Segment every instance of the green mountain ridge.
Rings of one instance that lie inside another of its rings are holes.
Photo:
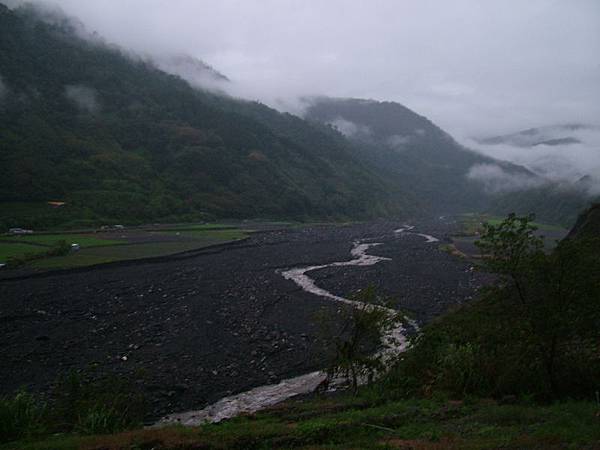
[[[15,202],[62,200],[83,210],[90,217],[148,220],[186,214],[202,214],[220,217],[278,217],[307,218],[373,217],[388,214],[413,212],[417,209],[404,197],[391,197],[393,180],[382,178],[374,170],[354,158],[343,140],[333,138],[319,128],[289,114],[283,114],[258,103],[241,101],[195,89],[179,78],[156,69],[152,64],[126,56],[120,50],[76,37],[68,26],[40,21],[33,10],[1,7],[0,12],[0,75],[6,88],[0,111],[0,201]]]

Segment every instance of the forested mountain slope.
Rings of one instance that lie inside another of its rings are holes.
[[[571,238],[600,238],[600,203],[596,203],[579,215],[578,219],[568,236]]]
[[[0,113],[0,202],[23,202],[60,200],[84,213],[85,217],[140,221],[200,213],[221,217],[288,217],[292,218],[367,217],[416,211],[409,195],[396,195],[392,179],[382,177],[351,154],[345,141],[292,115],[280,113],[261,104],[244,102],[194,89],[182,79],[162,72],[146,61],[133,57],[99,42],[78,37],[68,24],[40,20],[36,12],[28,9],[12,10],[0,6],[0,75],[3,85]]]
[[[499,160],[473,151],[456,142],[452,137],[429,120],[398,103],[359,99],[318,97],[311,99],[305,118],[324,124],[342,133],[354,144],[355,154],[384,173],[395,178],[401,191],[409,190],[415,193],[422,202],[437,212],[483,211],[502,215],[512,212],[523,214],[535,213],[539,219],[568,226],[572,225],[578,213],[593,200],[584,187],[561,184],[519,165]]]
[[[307,119],[327,124],[341,132],[357,145],[357,154],[367,161],[376,165],[380,170],[393,176],[402,188],[418,192],[421,199],[435,210],[445,212],[480,209],[485,207],[489,198],[482,190],[478,184],[468,179],[467,174],[474,164],[491,163],[504,164],[467,149],[459,144],[448,134],[426,118],[395,102],[380,102],[371,100],[324,98],[314,98],[306,113]],[[525,170],[517,167],[511,167],[511,170]]]

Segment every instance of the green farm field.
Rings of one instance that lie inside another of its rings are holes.
[[[81,250],[72,252],[64,256],[44,257],[27,262],[26,268],[34,270],[59,269],[81,267],[118,261],[169,255],[244,238],[248,235],[246,231],[229,226],[210,224],[207,225],[184,226],[155,231],[135,230],[123,230],[85,234],[58,233],[54,234],[36,234],[20,236],[0,236],[0,263],[8,262],[10,258],[20,258],[34,253],[39,255],[48,251],[61,241],[71,244],[79,244]]]

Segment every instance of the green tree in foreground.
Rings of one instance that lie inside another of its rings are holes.
[[[558,364],[567,362],[583,350],[588,349],[593,352],[597,339],[600,335],[600,259],[597,242],[593,239],[567,239],[559,243],[552,253],[543,252],[543,240],[534,233],[536,229],[531,223],[532,217],[517,217],[512,214],[497,226],[487,225],[478,245],[486,256],[486,266],[503,278],[502,294],[508,302],[507,307],[513,308],[515,318],[525,327],[533,353],[542,364],[545,382],[553,396],[558,396],[564,390],[558,374]]]
[[[600,240],[588,234],[585,238],[563,239],[552,252],[544,251],[541,238],[536,235],[530,218],[511,215],[497,226],[488,225],[479,242],[487,269],[498,275],[498,283],[482,291],[479,299],[459,307],[429,324],[413,341],[411,347],[400,359],[384,382],[386,396],[432,395],[443,392],[457,399],[472,395],[497,398],[521,396],[543,400],[570,397],[595,399],[600,387]]]
[[[361,382],[371,381],[378,372],[384,370],[384,357],[385,351],[395,344],[389,334],[392,328],[398,324],[399,315],[392,312],[383,300],[378,297],[373,287],[368,287],[352,297],[354,305],[350,308],[341,311],[342,316],[341,327],[336,327],[333,322],[324,318],[320,318],[324,336],[326,341],[332,344],[332,353],[328,370],[328,382],[340,376],[349,381],[355,394]]]

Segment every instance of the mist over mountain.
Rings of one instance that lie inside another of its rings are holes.
[[[302,96],[323,95],[334,97],[369,98],[400,103],[426,116],[461,141],[465,136],[494,136],[525,128],[557,123],[588,123],[600,116],[600,100],[598,91],[600,42],[597,21],[600,6],[596,0],[569,2],[507,0],[482,4],[475,0],[460,0],[456,2],[387,0],[369,3],[332,0],[325,2],[287,0],[283,1],[243,2],[235,0],[179,0],[166,6],[160,0],[35,0],[55,3],[109,41],[143,55],[185,54],[204,61],[234,81],[237,97],[260,101],[278,109],[299,113],[297,99]]]
[[[165,72],[179,76],[187,81],[194,87],[213,91],[223,93],[230,87],[230,79],[203,61],[188,55],[182,54],[166,54],[150,58],[155,63],[157,67]]]
[[[34,201],[63,200],[85,220],[146,220],[187,215],[213,217],[356,217],[415,211],[409,195],[393,197],[387,192],[393,181],[379,176],[352,156],[345,141],[294,116],[280,113],[261,104],[244,102],[193,88],[180,78],[161,71],[142,58],[132,57],[119,49],[78,37],[70,27],[42,20],[30,9],[10,10],[2,6],[0,10],[0,72],[6,91],[0,111],[0,198],[4,201]]]
[[[58,10],[30,6],[13,9],[1,8],[0,101],[0,134],[2,138],[0,196],[3,201],[37,202],[58,199],[67,201],[78,220],[153,220],[161,218],[215,217],[351,218],[514,209],[526,205],[542,216],[568,223],[588,199],[580,193],[593,190],[596,181],[592,174],[581,174],[576,189],[566,188],[549,173],[504,154],[472,151],[425,117],[398,103],[351,98],[302,97],[303,118],[274,110],[260,103],[236,99],[239,88],[234,74],[223,74],[202,60],[185,54],[169,53],[148,56],[115,46]],[[554,133],[541,134],[529,150],[584,143],[561,143]],[[560,213],[547,215],[558,196],[564,205]],[[567,130],[579,139],[591,130],[577,127]]]
[[[309,119],[324,123],[343,134],[354,143],[358,155],[393,177],[407,190],[414,192],[436,211],[466,211],[477,210],[500,214],[515,212],[522,214],[535,213],[540,219],[567,224],[572,223],[578,213],[592,201],[595,178],[589,176],[583,177],[572,183],[554,177],[542,170],[536,171],[536,165],[521,164],[501,152],[485,154],[478,148],[473,150],[458,142],[428,119],[397,103],[358,99],[336,99],[320,97],[312,99],[305,115]],[[581,133],[594,128],[580,126],[568,126],[560,129]]]
[[[486,145],[494,145],[505,144],[522,147],[530,147],[538,145],[555,145],[580,143],[581,141],[570,134],[583,130],[592,130],[597,127],[581,124],[567,124],[560,125],[532,128],[505,135],[483,138],[476,140],[480,143]]]
[[[488,156],[504,159],[526,167],[534,173],[546,179],[584,191],[589,196],[596,196],[600,194],[600,126],[595,125],[574,123],[533,128],[504,135],[475,139],[465,142],[480,152]]]
[[[439,211],[468,210],[483,208],[487,201],[487,196],[479,189],[477,184],[467,178],[468,171],[475,164],[491,163],[496,161],[471,151],[457,143],[451,136],[424,117],[397,103],[358,99],[337,99],[320,97],[313,99],[305,114],[306,119],[326,124],[338,131],[355,143],[357,154],[366,161],[374,164],[381,170],[393,177],[407,190],[417,193],[424,203]]]

